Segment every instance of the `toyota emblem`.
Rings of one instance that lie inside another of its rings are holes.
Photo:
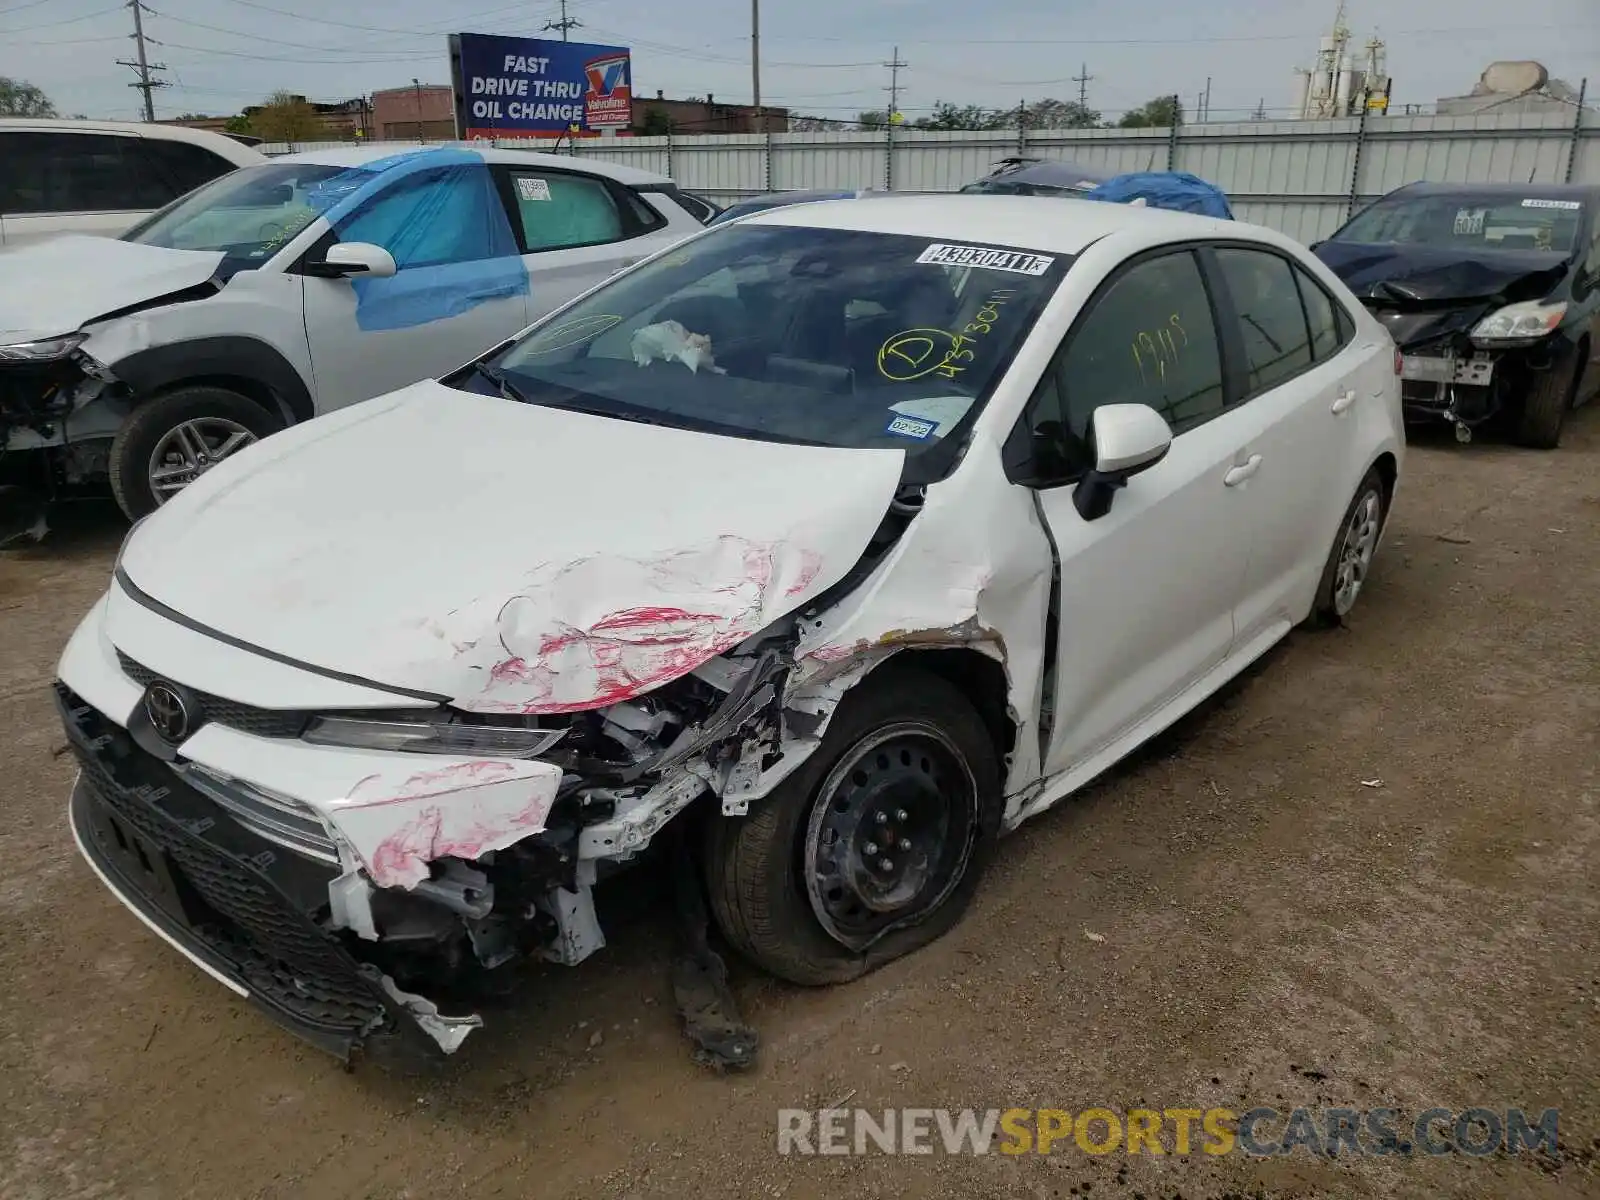
[[[173,686],[159,681],[150,684],[146,689],[143,700],[144,712],[155,732],[166,742],[172,745],[180,744],[189,735],[191,724],[191,715],[183,698]]]

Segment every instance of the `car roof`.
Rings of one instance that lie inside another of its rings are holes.
[[[1076,254],[1104,236],[1125,231],[1157,234],[1163,238],[1203,237],[1278,241],[1276,237],[1249,225],[1175,211],[1069,198],[949,193],[934,195],[883,196],[866,205],[847,201],[830,201],[768,209],[743,218],[740,225],[784,225],[896,234]]]
[[[1558,198],[1577,199],[1594,198],[1600,191],[1600,186],[1580,183],[1459,183],[1430,181],[1409,184],[1395,190],[1383,198],[1396,195],[1421,196],[1443,196],[1466,195],[1503,196],[1510,198]]]
[[[225,135],[212,131],[159,123],[144,123],[86,120],[33,118],[0,118],[0,132],[38,132],[105,133],[127,135],[199,145],[239,165],[268,161],[259,152]]]
[[[399,155],[444,149],[469,151],[490,163],[509,163],[557,170],[580,171],[609,178],[626,185],[667,184],[672,181],[665,175],[587,157],[494,147],[469,142],[390,144],[356,144],[276,156],[272,161],[334,166],[357,167]]]
[[[1050,186],[1075,187],[1081,183],[1100,184],[1116,177],[1121,172],[1068,160],[1033,160],[1007,159],[988,175],[983,177],[984,181],[1001,181],[1039,184]]]

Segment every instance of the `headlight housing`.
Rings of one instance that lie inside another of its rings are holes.
[[[1534,340],[1547,336],[1559,326],[1567,311],[1567,303],[1534,301],[1513,304],[1502,308],[1482,319],[1473,329],[1470,336],[1476,342],[1497,342]]]
[[[0,361],[13,362],[45,362],[57,360],[68,356],[82,344],[86,336],[80,332],[57,337],[0,345]]]
[[[411,719],[391,716],[380,718],[334,715],[313,717],[301,738],[312,744],[369,750],[532,759],[550,749],[564,737],[567,730],[512,725],[472,724],[453,720],[448,713],[434,712]]]

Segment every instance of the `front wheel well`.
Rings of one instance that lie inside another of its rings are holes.
[[[1398,476],[1398,463],[1394,453],[1385,450],[1374,462],[1373,467],[1379,474],[1384,490],[1384,509],[1386,518],[1389,511],[1396,488]]]
[[[919,670],[948,681],[965,696],[980,716],[994,746],[997,761],[1007,767],[1016,742],[1017,723],[1009,701],[1009,686],[1004,666],[992,657],[968,646],[956,646],[949,648],[923,648],[901,651],[891,657],[879,670]]]
[[[242,375],[206,374],[172,381],[146,396],[135,396],[135,404],[141,404],[180,390],[196,387],[210,387],[234,392],[245,397],[286,426],[295,423],[295,415],[270,387],[261,380]]]

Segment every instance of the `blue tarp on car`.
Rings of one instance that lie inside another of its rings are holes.
[[[1209,182],[1186,172],[1151,171],[1123,174],[1106,181],[1086,194],[1087,199],[1121,203],[1128,203],[1142,198],[1148,206],[1188,212],[1231,220],[1233,215],[1225,193]]]

